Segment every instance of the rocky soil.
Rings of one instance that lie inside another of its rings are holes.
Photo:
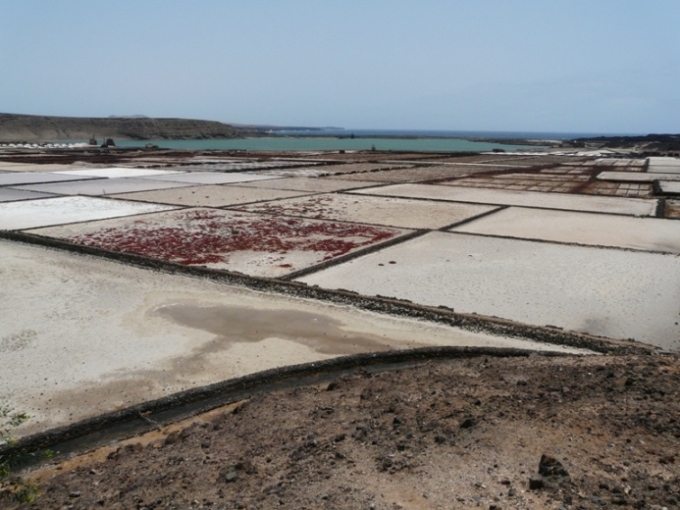
[[[195,509],[440,509],[463,508],[511,509],[677,508],[680,504],[680,407],[677,396],[680,385],[680,359],[675,356],[606,356],[550,358],[536,355],[523,359],[485,357],[423,364],[381,372],[357,371],[317,385],[290,388],[256,396],[240,403],[30,474],[42,493],[35,503],[20,508]]]

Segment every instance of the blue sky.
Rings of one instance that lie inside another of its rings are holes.
[[[0,5],[0,112],[74,116],[144,115],[209,119],[230,123],[396,129],[484,130],[624,133],[680,132],[680,1],[674,0],[362,0],[327,1],[323,0],[192,0],[78,1],[1,0]]]

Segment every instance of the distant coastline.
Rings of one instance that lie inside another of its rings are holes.
[[[146,143],[171,148],[208,148],[234,150],[372,150],[460,151],[525,150],[539,150],[551,147],[605,147],[665,151],[680,151],[680,135],[657,135],[537,132],[350,129],[339,127],[311,127],[231,124],[206,120],[171,118],[151,118],[140,115],[127,117],[113,116],[104,118],[86,117],[61,117],[0,113],[0,143],[46,143],[58,141],[87,142],[92,139],[98,143],[110,137],[121,147],[143,147]]]
[[[166,118],[150,118],[141,116],[97,118],[85,117],[64,117],[25,115],[0,113],[0,142],[44,142],[58,140],[80,140],[87,141],[91,138],[105,138],[139,140],[166,139],[170,140],[193,139],[229,139],[250,136],[258,136],[262,134],[259,130],[243,126],[235,126],[214,121]]]
[[[522,145],[517,139],[510,144],[504,144],[482,141],[471,141],[459,138],[400,138],[394,137],[386,138],[354,137],[356,138],[324,136],[274,136],[273,135],[232,139],[176,140],[152,140],[147,142],[163,148],[194,150],[249,151],[367,151],[416,152],[476,152],[499,151],[511,152],[542,149],[537,146]],[[145,142],[130,140],[121,140],[116,142],[118,147],[145,147]]]

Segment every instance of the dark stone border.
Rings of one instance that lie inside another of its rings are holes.
[[[404,233],[381,243],[377,243],[369,246],[315,265],[310,267],[293,272],[280,278],[280,280],[289,281],[312,274],[347,261],[380,251],[384,249],[422,236],[428,233],[429,230],[421,229]],[[399,227],[387,227],[390,228],[401,228]]]
[[[348,305],[364,310],[401,317],[413,318],[460,328],[465,330],[584,349],[606,354],[649,354],[660,350],[656,347],[629,340],[617,340],[564,330],[553,326],[536,326],[517,323],[510,320],[474,314],[462,314],[444,306],[437,307],[415,304],[408,300],[383,296],[366,296],[344,289],[327,289],[298,282],[250,276],[241,273],[196,266],[188,266],[128,253],[111,252],[99,248],[80,245],[61,240],[18,231],[0,231],[0,238],[67,251],[73,253],[90,255],[138,267],[171,273],[206,278],[263,292],[275,293],[343,305]]]
[[[661,186],[661,182],[674,182],[672,181],[665,181],[657,179],[652,182],[653,186],[653,190],[655,195],[658,195],[671,198],[678,197],[678,193],[672,192],[664,192]]]
[[[273,369],[188,390],[83,420],[75,424],[53,429],[22,438],[11,446],[5,445],[0,446],[0,456],[12,459],[30,456],[19,463],[21,468],[44,462],[44,457],[33,454],[50,449],[57,458],[70,453],[82,453],[117,440],[125,439],[244,399],[255,394],[289,387],[316,383],[334,378],[354,369],[384,370],[401,368],[406,364],[415,364],[433,360],[467,359],[487,356],[498,358],[527,357],[531,356],[554,357],[568,356],[568,354],[548,351],[544,352],[507,348],[469,347],[429,347],[416,349],[359,354]]]

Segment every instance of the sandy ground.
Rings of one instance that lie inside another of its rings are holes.
[[[186,389],[272,368],[360,352],[432,345],[468,345],[509,346],[557,350],[555,346],[481,334],[412,320],[396,318],[289,297],[254,292],[201,279],[164,274],[107,261],[0,240],[0,316],[0,354],[3,366],[0,382],[0,401],[33,417],[17,434],[26,434]]]

